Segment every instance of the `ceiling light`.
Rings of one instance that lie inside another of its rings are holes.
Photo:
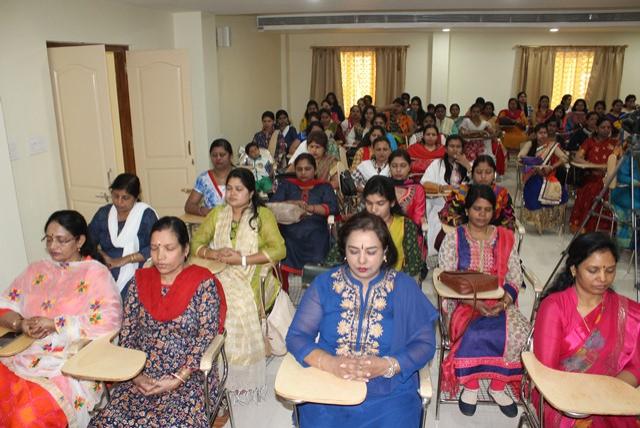
[[[560,30],[557,28],[552,28],[548,30],[551,32],[557,32]]]
[[[443,28],[442,31],[445,32],[450,32],[450,29],[448,28]]]

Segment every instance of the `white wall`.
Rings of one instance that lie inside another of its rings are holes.
[[[171,13],[117,4],[100,0],[66,0],[48,1],[26,0],[3,0],[0,5],[0,96],[3,100],[8,138],[16,143],[20,159],[12,162],[17,197],[22,226],[16,222],[14,227],[23,229],[27,258],[31,261],[45,256],[44,248],[40,241],[45,220],[54,210],[66,208],[66,203],[53,104],[46,47],[46,41],[85,42],[129,45],[133,49],[164,49],[173,47],[173,26]],[[30,156],[27,147],[27,139],[32,136],[42,136],[49,146],[45,153]],[[3,246],[10,246],[14,244],[3,237]],[[6,259],[0,259],[0,269],[5,269]]]
[[[428,99],[430,87],[431,53],[431,32],[409,31],[343,32],[315,32],[291,33],[286,36],[288,47],[288,58],[287,65],[288,69],[287,106],[296,128],[302,116],[310,95],[312,46],[373,46],[408,45],[406,66],[407,72],[405,90],[412,95],[420,96],[424,102]],[[344,106],[346,110],[351,106]]]

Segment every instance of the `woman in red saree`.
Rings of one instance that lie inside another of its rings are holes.
[[[618,142],[611,137],[611,122],[606,118],[600,118],[597,123],[597,134],[593,137],[588,138],[580,147],[576,155],[576,161],[580,163],[592,163],[584,177],[582,186],[578,189],[575,202],[570,219],[570,227],[572,232],[576,232],[583,222],[589,211],[594,200],[601,191],[604,185],[603,180],[607,167],[607,159],[618,149]],[[598,216],[592,216],[584,227],[583,231],[594,231],[598,222]],[[607,230],[611,227],[609,220],[601,218],[598,227],[602,230]],[[597,214],[600,210],[600,204],[595,209]],[[605,209],[602,214],[612,215]]]
[[[428,125],[424,130],[422,140],[415,144],[410,145],[407,151],[411,159],[411,171],[412,177],[419,179],[434,159],[439,159],[443,158],[446,152],[445,148],[440,142],[441,140],[438,128],[434,125]]]
[[[537,314],[534,333],[534,351],[537,358],[548,367],[571,372],[596,374],[615,377],[637,388],[640,380],[640,304],[624,297],[611,290],[615,277],[618,254],[615,242],[605,234],[592,232],[577,237],[570,245],[564,271],[556,279],[543,298]],[[592,428],[611,427],[640,427],[640,418],[592,415],[586,419],[571,419],[545,403],[544,414],[545,427],[588,427]]]
[[[510,98],[508,102],[508,108],[500,111],[498,115],[498,121],[504,133],[503,142],[504,146],[510,149],[519,149],[521,143],[527,140],[527,136],[525,132],[527,125],[527,119],[523,111],[518,108],[518,101],[514,98]]]

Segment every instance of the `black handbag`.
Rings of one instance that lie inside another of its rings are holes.
[[[340,173],[339,179],[340,181],[340,187],[341,193],[345,196],[355,196],[357,193],[355,182],[349,170],[345,170]]]

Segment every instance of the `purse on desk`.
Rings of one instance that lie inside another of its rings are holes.
[[[471,294],[476,295],[480,292],[491,291],[498,288],[498,276],[472,271],[442,271],[439,276],[439,280],[445,285],[459,294]]]

